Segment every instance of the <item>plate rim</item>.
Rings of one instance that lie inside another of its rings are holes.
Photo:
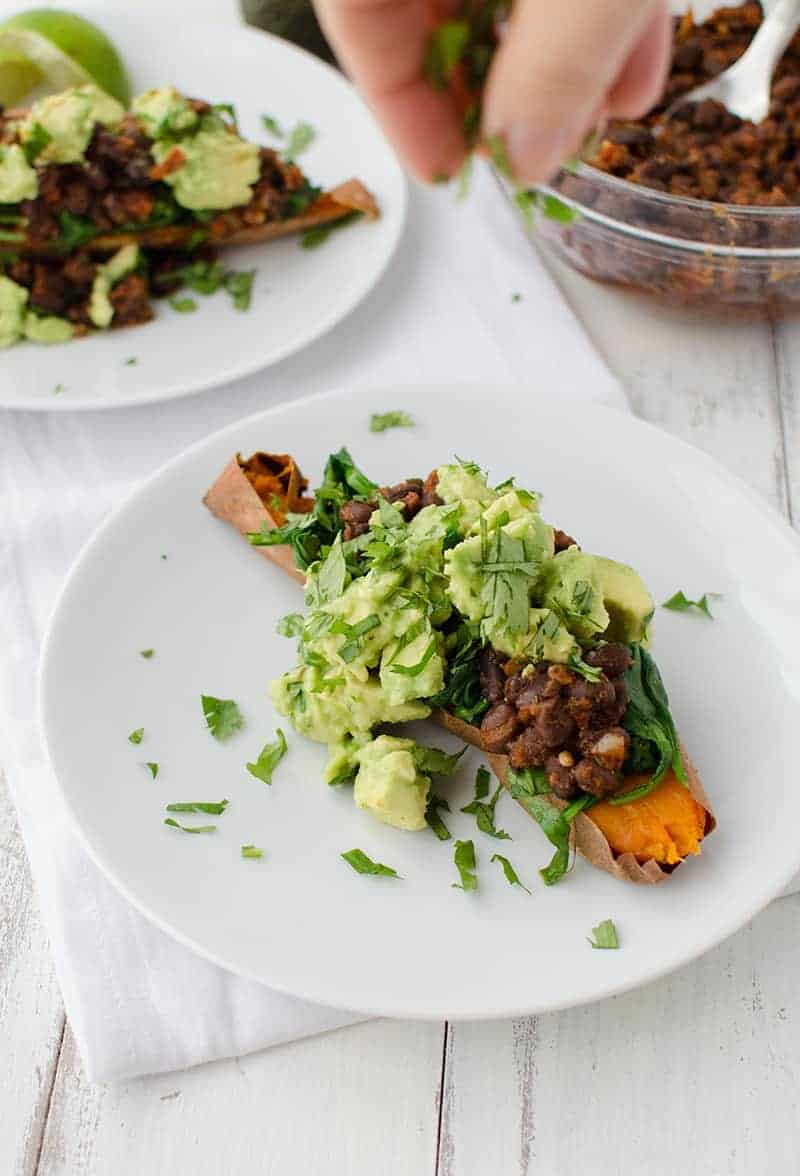
[[[41,647],[36,684],[36,716],[45,757],[70,824],[83,847],[105,878],[148,922],[185,947],[225,971],[291,997],[322,1006],[370,1016],[429,1021],[488,1021],[551,1013],[582,1006],[633,991],[672,974],[721,945],[776,899],[800,869],[800,840],[795,861],[776,875],[731,917],[724,921],[701,947],[689,946],[671,961],[643,967],[635,976],[598,985],[590,995],[489,1008],[457,1006],[455,1010],[432,1006],[413,998],[370,1001],[353,1005],[339,993],[320,993],[319,988],[295,987],[218,954],[155,912],[120,878],[102,850],[95,847],[80,822],[59,779],[52,756],[48,732],[47,680],[50,662],[50,649],[65,603],[66,595],[85,560],[126,508],[175,467],[240,430],[248,429],[288,407],[302,407],[347,395],[347,389],[338,387],[296,398],[255,411],[210,433],[174,455],[130,490],[87,539],[70,566],[49,615]],[[596,401],[580,404],[580,410],[618,418],[670,443],[702,464],[722,474],[742,491],[776,525],[792,545],[800,561],[800,537],[781,512],[720,461],[693,444],[621,408]],[[513,389],[515,393],[536,392],[535,385],[463,381],[455,384],[410,385],[404,384],[358,386],[357,394],[371,396],[402,395],[403,391],[428,389],[471,390]],[[549,402],[544,409],[561,415],[576,406],[568,402]]]
[[[386,141],[386,154],[396,170],[398,182],[398,203],[394,233],[388,244],[385,255],[366,283],[356,288],[347,300],[335,304],[335,309],[316,322],[314,335],[300,342],[288,343],[266,361],[252,360],[233,367],[223,376],[185,382],[177,379],[165,390],[134,395],[123,393],[115,400],[80,400],[71,393],[69,398],[32,401],[12,390],[7,396],[0,387],[0,410],[44,413],[103,412],[170,402],[223,387],[269,369],[312,346],[330,333],[356,310],[384,278],[407,228],[410,187],[408,177]],[[356,98],[378,128],[377,120],[347,76],[309,51],[269,32],[244,23],[205,19],[196,22],[192,30],[214,30],[250,36],[255,40],[264,38],[289,56],[307,59],[315,66],[330,74]],[[93,9],[95,15],[118,17],[130,21],[132,11],[117,4],[108,6],[104,4]],[[168,22],[178,31],[183,25],[175,19]],[[73,345],[80,345],[82,340],[72,340]]]

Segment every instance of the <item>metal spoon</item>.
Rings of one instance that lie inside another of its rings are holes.
[[[676,108],[686,103],[697,103],[710,98],[723,104],[729,111],[742,119],[758,123],[764,120],[769,114],[771,81],[776,66],[800,24],[800,0],[761,0],[765,17],[747,50],[733,65],[710,81],[697,87],[671,105],[665,116],[669,118]]]

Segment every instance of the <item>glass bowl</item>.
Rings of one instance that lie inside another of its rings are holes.
[[[773,207],[730,205],[674,196],[618,178],[582,163],[573,171],[562,170],[550,185],[537,189],[543,195],[557,197],[573,214],[550,202],[551,215],[536,214],[537,233],[567,262],[592,278],[642,290],[670,303],[754,306],[768,303],[784,305],[800,304],[800,207]]]

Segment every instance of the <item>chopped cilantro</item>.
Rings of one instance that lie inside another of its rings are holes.
[[[68,211],[62,211],[57,214],[60,231],[56,243],[58,250],[64,253],[70,253],[84,246],[100,232],[91,220],[73,214]]]
[[[243,845],[241,848],[241,856],[245,859],[262,859],[264,856],[264,850],[254,845]]]
[[[358,210],[352,210],[334,221],[314,226],[303,233],[300,239],[300,246],[305,249],[313,249],[323,244],[333,232],[350,224],[362,217],[363,213]]]
[[[208,233],[206,229],[196,228],[191,231],[186,241],[185,250],[191,253],[206,241],[208,237]]]
[[[436,89],[445,89],[462,57],[470,39],[470,26],[467,20],[450,20],[442,23],[431,33],[426,48],[424,63],[424,71],[427,79]]]
[[[222,116],[227,115],[231,123],[235,126],[237,122],[237,118],[235,106],[231,103],[223,102],[213,104],[212,109],[214,112]]]
[[[455,844],[454,855],[454,863],[460,875],[460,884],[452,883],[453,888],[457,888],[467,891],[473,891],[477,889],[476,860],[474,844],[471,840],[463,841],[458,840]]]
[[[316,132],[311,124],[301,121],[292,129],[287,138],[284,156],[287,162],[294,162],[299,154],[307,150],[316,137]]]
[[[544,216],[554,221],[566,224],[571,224],[580,218],[580,212],[552,194],[539,194],[539,205]]]
[[[511,299],[512,303],[518,303],[522,301],[522,293],[516,292],[511,295]]]
[[[129,735],[128,740],[131,744],[138,745],[142,742],[144,731],[144,727],[133,730]]]
[[[261,119],[263,126],[268,132],[278,138],[284,138],[284,133],[279,123],[273,116],[266,114],[262,114]]]
[[[197,310],[197,301],[189,297],[180,297],[174,296],[169,299],[170,306],[178,313],[192,313]]]
[[[236,701],[219,699],[212,696],[201,695],[201,701],[203,712],[210,732],[217,740],[224,740],[228,738],[241,728],[243,724],[243,717]]]
[[[124,361],[124,366],[134,366],[138,364],[138,357],[130,357]]]
[[[415,423],[412,417],[404,411],[399,410],[395,410],[380,414],[371,414],[369,428],[371,432],[376,433],[383,432],[389,429],[400,427],[413,427]]]
[[[498,799],[502,791],[502,784],[498,784],[496,789],[490,800],[484,799],[488,796],[490,776],[486,768],[480,767],[476,775],[475,788],[475,796],[472,802],[462,808],[461,811],[475,816],[478,829],[489,836],[499,839],[511,839],[505,830],[495,828],[495,811]]]
[[[147,762],[143,764],[150,772],[153,779],[157,777],[159,773],[159,767],[158,763],[154,762]]]
[[[496,861],[500,863],[507,882],[511,885],[515,885],[519,886],[529,894],[532,892],[522,883],[510,861],[505,857],[499,854],[493,854],[490,860],[494,862]]]
[[[166,805],[166,812],[189,813],[196,813],[200,812],[213,815],[220,815],[224,813],[229,803],[227,799],[217,802],[174,802]]]
[[[381,863],[372,861],[361,849],[355,848],[340,855],[357,873],[376,876],[383,876],[395,878],[400,877],[394,869]]]
[[[710,606],[710,600],[721,595],[717,593],[704,593],[698,600],[693,600],[687,597],[680,589],[671,597],[660,606],[671,611],[684,612],[696,609],[710,619],[714,619]]]
[[[38,121],[33,123],[30,133],[23,147],[24,153],[29,164],[33,164],[41,153],[48,145],[52,140],[52,136]]]
[[[247,762],[246,767],[248,772],[265,783],[271,786],[273,773],[278,764],[287,752],[287,743],[283,732],[279,727],[276,731],[277,738],[275,742],[265,744],[255,762]]]
[[[65,390],[65,386],[62,382],[55,385],[53,392],[56,396],[60,394]]]
[[[451,812],[448,800],[431,793],[428,799],[425,814],[425,820],[440,841],[451,840],[451,834],[439,814],[440,810]]]
[[[409,677],[416,677],[420,675],[431,660],[437,650],[437,637],[434,635],[431,639],[422,656],[419,662],[411,666],[399,665],[393,665],[391,668],[393,673]]]
[[[415,745],[413,752],[414,760],[419,771],[431,775],[450,776],[454,774],[462,757],[467,752],[467,746],[463,747],[461,751],[452,755],[438,749]]]
[[[164,824],[173,828],[178,829],[184,832],[192,834],[200,834],[209,833],[216,830],[217,826],[215,825],[191,826],[183,825],[171,818],[165,818]]]
[[[145,659],[149,660],[154,656],[155,650],[153,649],[146,649],[140,651],[140,656]]]
[[[224,280],[225,289],[231,297],[235,308],[240,311],[245,311],[249,309],[251,304],[253,283],[256,272],[254,269],[247,271],[231,271],[226,274]]]
[[[290,613],[279,619],[276,625],[276,632],[280,635],[287,637],[297,637],[302,635],[305,623],[303,615],[299,613]]]
[[[593,938],[588,940],[592,947],[596,949],[618,949],[619,945],[618,936],[614,922],[610,919],[606,919],[592,929]]]

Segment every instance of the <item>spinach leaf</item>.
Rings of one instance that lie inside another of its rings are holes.
[[[499,854],[493,854],[490,860],[492,862],[496,861],[500,863],[505,877],[509,885],[515,885],[519,886],[529,894],[532,893],[521,881],[509,859]]]
[[[508,784],[511,794],[537,822],[547,838],[555,848],[555,852],[549,864],[539,871],[546,885],[553,885],[565,875],[570,867],[570,846],[572,821],[578,813],[593,803],[594,798],[585,794],[563,811],[558,810],[549,798],[549,789],[544,771],[540,769],[528,769],[521,773],[509,768]]]
[[[445,645],[447,657],[444,688],[429,700],[432,706],[442,708],[469,723],[476,723],[489,708],[489,703],[482,690],[478,660],[482,645],[474,629],[468,624],[463,622],[447,636]]]
[[[452,886],[467,891],[473,891],[477,889],[476,860],[474,844],[471,840],[463,841],[458,840],[455,845],[454,856],[454,862],[461,878],[460,884],[453,883]]]
[[[671,768],[681,783],[688,784],[681,756],[677,734],[670,710],[668,697],[655,661],[641,645],[633,645],[631,649],[632,663],[624,675],[629,699],[628,707],[622,720],[623,725],[637,741],[636,758],[641,762],[643,755],[642,742],[649,745],[656,765],[649,780],[638,787],[613,797],[609,802],[613,805],[622,805],[647,795],[657,787]]]

